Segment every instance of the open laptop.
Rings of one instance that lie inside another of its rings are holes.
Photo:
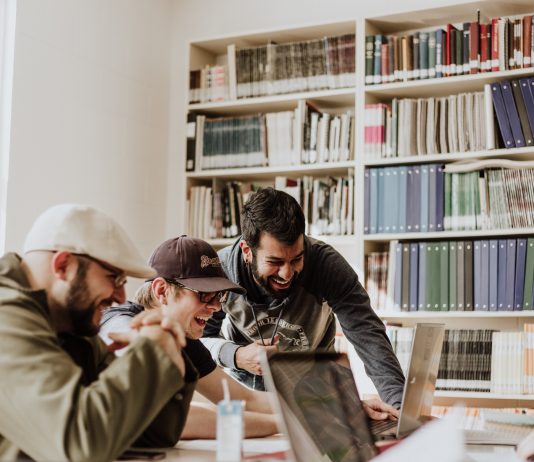
[[[444,324],[434,323],[418,323],[415,327],[410,356],[407,375],[403,392],[402,404],[398,421],[372,421],[371,431],[378,439],[401,438],[409,434],[431,419],[432,404],[439,367],[445,329]]]
[[[272,391],[273,409],[280,418],[280,430],[288,436],[290,447],[287,459],[298,462],[365,462],[371,460],[377,453],[367,416],[360,401],[348,359],[345,354],[310,352],[281,352],[262,359],[262,368],[267,389]]]
[[[263,357],[262,366],[267,389],[273,392],[275,411],[282,417],[281,428],[288,436],[291,443],[292,460],[299,461],[320,460],[357,462],[370,460],[377,452],[369,421],[360,401],[353,375],[345,354],[310,352],[301,353],[286,352]],[[420,349],[411,359],[409,369],[412,373],[403,393],[405,401],[397,427],[388,432],[392,435],[405,435],[419,427],[429,417],[445,328],[440,324],[419,324],[416,329],[413,345]]]

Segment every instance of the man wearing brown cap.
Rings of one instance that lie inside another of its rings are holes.
[[[149,278],[154,276],[154,271],[146,265],[125,232],[112,218],[93,208],[69,203],[49,208],[36,220],[25,241],[23,257],[11,252],[0,258],[0,460],[16,460],[27,457],[37,460],[105,461],[114,459],[130,445],[169,446],[176,444],[184,424],[197,376],[195,370],[181,350],[185,342],[182,328],[174,319],[156,312],[148,324],[140,317],[134,321],[134,330],[120,340],[130,343],[129,351],[118,359],[106,349],[105,344],[96,336],[102,311],[114,303],[124,301],[126,276]]]
[[[107,337],[113,332],[127,332],[131,329],[130,324],[133,317],[144,311],[160,310],[179,322],[184,327],[187,338],[187,344],[183,351],[199,372],[197,390],[214,404],[223,399],[222,378],[228,378],[231,398],[246,401],[245,426],[246,437],[265,436],[276,432],[276,423],[270,409],[267,394],[250,390],[229,377],[216,365],[208,351],[198,339],[202,337],[204,328],[213,313],[219,311],[230,292],[234,294],[244,294],[244,289],[226,278],[215,250],[205,241],[185,236],[181,236],[166,241],[157,247],[150,258],[149,263],[156,271],[157,277],[151,279],[141,286],[135,296],[135,303],[130,302],[108,309],[102,319],[100,334],[107,343],[112,341]],[[216,438],[216,414],[213,406],[201,403],[192,403],[182,438]]]

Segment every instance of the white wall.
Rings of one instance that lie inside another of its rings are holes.
[[[29,227],[37,214],[52,204],[63,202],[88,203],[110,213],[125,227],[145,257],[165,237],[166,215],[168,132],[170,43],[172,0],[18,0],[17,12],[9,181],[7,195],[7,231],[6,250],[19,250]]]
[[[438,7],[468,2],[445,0],[405,0],[397,3],[387,0],[360,1],[356,0],[243,0],[176,0],[173,27],[171,74],[170,141],[169,172],[169,198],[167,232],[174,230],[184,230],[183,218],[185,214],[185,193],[184,178],[185,162],[183,158],[185,147],[185,108],[187,104],[188,72],[188,43],[195,40],[247,34],[256,31],[265,31],[326,22],[344,21],[364,17],[393,14],[399,12]],[[443,24],[447,23],[447,18],[443,17]]]

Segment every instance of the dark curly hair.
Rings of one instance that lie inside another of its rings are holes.
[[[268,187],[259,190],[251,195],[249,199],[243,206],[241,213],[242,237],[253,250],[258,248],[261,235],[262,232],[270,234],[279,241],[286,245],[293,245],[297,240],[305,231],[305,218],[302,209],[296,200],[287,193]]]

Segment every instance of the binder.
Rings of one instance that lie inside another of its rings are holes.
[[[515,147],[515,143],[510,124],[505,107],[501,88],[500,84],[497,82],[491,84],[492,96],[493,104],[499,127],[500,131],[505,147],[506,148],[511,148]]]
[[[518,113],[513,94],[511,83],[508,81],[502,81],[500,84],[502,92],[503,99],[514,140],[516,147],[523,147],[526,145],[524,136],[521,127],[521,125]]]

